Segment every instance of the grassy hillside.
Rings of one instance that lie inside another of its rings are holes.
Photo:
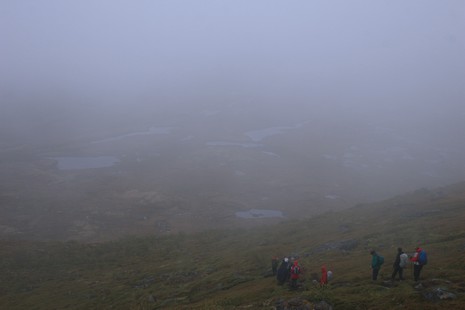
[[[344,211],[327,213],[317,217],[247,230],[217,230],[194,234],[157,237],[130,237],[116,241],[97,244],[1,241],[0,286],[0,309],[242,309],[266,309],[283,307],[289,301],[310,306],[322,300],[332,305],[336,309],[460,309],[465,307],[465,182],[436,190],[420,190],[374,204],[357,206]],[[411,253],[418,244],[428,250],[429,262],[422,272],[421,287],[414,283],[411,265],[406,271],[407,282],[390,282],[391,267],[398,245]],[[278,286],[274,278],[268,276],[272,255],[298,257],[304,269],[301,289],[290,291],[287,286]],[[386,262],[381,270],[380,279],[372,284],[369,251],[372,247],[385,256]],[[322,263],[334,272],[334,279],[328,287],[322,289],[311,281],[318,276]],[[456,299],[432,301],[425,297],[437,286],[455,294]]]

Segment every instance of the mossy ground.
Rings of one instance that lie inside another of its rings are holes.
[[[1,256],[0,309],[234,309],[238,308],[269,309],[280,299],[299,297],[311,302],[327,301],[337,309],[465,309],[465,225],[465,183],[434,191],[422,190],[375,204],[357,206],[345,211],[327,213],[317,217],[246,230],[215,230],[190,235],[184,234],[160,237],[129,237],[115,241],[95,244],[84,244],[76,242],[55,242],[1,241]],[[425,288],[420,290],[414,287],[411,266],[405,270],[406,281],[389,283],[391,267],[398,245],[410,253],[418,245],[428,250],[429,263],[424,269],[421,282]],[[297,255],[304,269],[301,288],[293,292],[286,286],[278,286],[274,278],[266,276],[270,268],[270,258],[274,255]],[[457,294],[456,300],[432,302],[424,299],[421,292],[432,287],[442,287]],[[374,284],[370,279],[371,272],[369,251],[372,247],[385,256],[386,263],[381,270],[380,279]],[[313,283],[313,278],[318,277],[322,263],[335,273],[331,284],[323,288]],[[346,240],[352,241],[349,248],[342,246]]]

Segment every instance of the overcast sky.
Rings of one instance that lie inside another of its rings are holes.
[[[382,198],[424,186],[437,186],[463,180],[465,167],[465,0],[72,0],[0,0],[0,179],[12,189],[5,192],[21,209],[6,208],[5,224],[26,222],[23,212],[32,207],[32,218],[41,212],[41,219],[31,221],[51,233],[49,218],[60,218],[59,228],[68,225],[61,218],[76,218],[57,210],[76,207],[82,217],[69,224],[69,231],[82,232],[101,224],[104,218],[122,223],[120,212],[127,205],[127,225],[138,225],[135,217],[146,218],[146,206],[156,205],[154,216],[173,218],[165,206],[173,206],[173,212],[195,212],[196,208],[208,208],[207,222],[215,220],[211,212],[217,204],[236,210],[264,206],[268,209],[337,207]],[[113,156],[121,162],[99,174],[84,169],[82,175],[53,172],[52,158],[58,156],[72,157]],[[255,141],[251,133],[266,134],[262,141]],[[136,216],[137,203],[145,210]]]
[[[465,75],[465,0],[391,0],[273,1],[267,0],[199,1],[124,1],[2,0],[0,5],[0,89],[4,104],[13,95],[40,92],[50,92],[86,95],[90,98],[98,95],[131,96],[161,92],[186,94],[215,92],[220,96],[259,94],[265,98],[276,97],[288,104],[295,99],[315,105],[329,105],[371,109],[375,106],[388,110],[403,106],[407,109],[446,107],[449,113],[463,116]]]

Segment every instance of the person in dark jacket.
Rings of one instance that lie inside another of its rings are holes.
[[[399,276],[399,280],[404,280],[403,275],[403,268],[405,267],[405,263],[403,257],[406,256],[404,252],[403,253],[402,248],[399,247],[397,250],[397,253],[395,261],[393,264],[393,267],[392,280],[394,280],[398,272]]]
[[[283,259],[283,260],[277,271],[277,280],[279,285],[283,285],[288,279],[289,277],[289,260],[287,257]]]

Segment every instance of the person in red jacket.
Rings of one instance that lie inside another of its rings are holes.
[[[291,268],[291,287],[292,289],[296,289],[297,287],[297,281],[299,278],[301,271],[301,269],[299,265],[297,260],[295,260],[294,263]]]
[[[419,279],[421,270],[426,263],[426,257],[422,262],[420,256],[423,251],[420,247],[417,247],[414,254],[410,259],[413,263],[414,265],[414,280],[416,283]]]
[[[321,269],[322,275],[321,274],[320,284],[321,286],[325,286],[328,282],[326,266],[324,264]]]

